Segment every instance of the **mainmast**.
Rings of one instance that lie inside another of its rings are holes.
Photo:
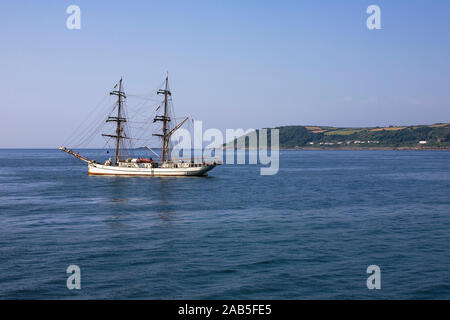
[[[162,162],[166,161],[168,158],[168,148],[169,138],[170,136],[167,131],[168,131],[168,122],[172,120],[170,118],[168,115],[168,96],[171,96],[171,92],[169,91],[168,84],[168,74],[166,77],[165,85],[165,89],[163,90],[159,90],[158,89],[157,94],[164,94],[164,115],[162,116],[157,116],[155,117],[153,122],[158,121],[162,121],[163,123],[162,130],[162,134],[155,134],[153,135],[162,137],[163,142],[162,145],[162,159],[161,157]]]
[[[116,139],[115,156],[115,164],[117,165],[118,164],[120,160],[119,156],[120,140],[125,138],[127,138],[121,135],[123,130],[124,129],[120,126],[122,122],[126,122],[126,118],[125,118],[121,116],[122,108],[122,98],[126,98],[125,94],[122,90],[122,79],[121,77],[119,84],[119,90],[114,90],[110,92],[110,95],[115,95],[118,97],[118,101],[117,116],[115,117],[107,117],[109,118],[105,121],[107,122],[111,122],[112,121],[117,122],[116,131],[116,135],[101,134],[104,136],[111,137]],[[116,85],[114,88],[118,87]]]
[[[158,90],[156,94],[164,94],[164,116],[155,116],[153,122],[159,121],[163,122],[162,130],[162,134],[154,134],[152,135],[161,137],[163,141],[162,146],[162,155],[161,159],[163,163],[169,159],[168,154],[170,136],[178,129],[187,121],[188,117],[186,117],[183,121],[176,125],[173,129],[169,131],[168,122],[172,121],[168,113],[168,97],[172,95],[168,85],[168,76],[167,74],[165,84],[165,90]]]

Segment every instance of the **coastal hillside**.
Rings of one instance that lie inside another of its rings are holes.
[[[287,126],[275,127],[279,130],[280,148],[285,149],[450,149],[450,123],[440,123],[431,125],[400,126],[378,127],[367,127],[355,128],[320,126]],[[226,147],[232,147],[233,143],[228,143]],[[245,142],[248,143],[248,137]]]

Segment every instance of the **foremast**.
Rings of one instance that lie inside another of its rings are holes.
[[[119,152],[120,148],[120,143],[121,139],[129,139],[122,135],[123,130],[122,123],[126,122],[126,118],[122,116],[123,100],[127,97],[123,91],[122,81],[122,77],[118,84],[114,85],[114,90],[119,85],[119,90],[115,90],[111,91],[109,95],[115,95],[118,97],[117,106],[117,116],[113,117],[109,116],[105,122],[117,122],[116,129],[116,134],[114,135],[106,134],[102,134],[102,136],[115,138],[116,143],[115,148],[115,164],[118,165],[120,158]],[[79,159],[88,163],[92,163],[96,161],[94,161],[82,156],[78,153],[73,152],[72,150],[62,146],[59,149]]]
[[[123,136],[122,133],[123,132],[122,123],[126,122],[126,118],[122,116],[122,105],[123,101],[126,97],[125,93],[122,90],[122,77],[119,82],[119,90],[114,90],[110,92],[110,95],[116,95],[118,100],[117,103],[118,108],[117,109],[117,116],[113,117],[109,116],[105,122],[117,122],[116,129],[116,135],[102,134],[102,136],[115,138],[116,143],[115,148],[115,164],[118,165],[120,158],[119,152],[121,139],[125,139],[128,137]],[[117,88],[117,83],[116,85],[114,88]]]

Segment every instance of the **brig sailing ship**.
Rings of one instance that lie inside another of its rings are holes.
[[[115,134],[102,134],[102,136],[114,139],[115,146],[114,151],[114,159],[109,159],[102,163],[89,159],[66,147],[62,146],[59,149],[87,163],[88,165],[88,173],[91,175],[126,175],[149,176],[201,176],[205,175],[216,166],[222,163],[218,161],[208,161],[202,158],[200,162],[190,159],[171,159],[169,155],[169,144],[170,138],[176,130],[180,128],[188,119],[187,117],[172,128],[168,125],[172,120],[168,113],[168,101],[172,94],[168,85],[168,76],[166,76],[164,88],[157,91],[157,95],[163,95],[164,99],[162,105],[158,106],[157,110],[163,109],[162,115],[156,115],[153,119],[153,123],[158,122],[162,123],[162,132],[152,134],[162,139],[160,162],[150,158],[129,158],[123,159],[120,155],[124,139],[133,139],[124,134],[123,125],[127,120],[123,111],[124,100],[127,98],[123,89],[121,78],[118,84],[118,90],[111,91],[110,95],[117,96],[117,101],[115,107],[117,110],[116,116],[108,116],[105,122],[116,122]]]

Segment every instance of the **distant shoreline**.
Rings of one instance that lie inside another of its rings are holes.
[[[450,150],[450,123],[437,123],[432,125],[399,126],[379,127],[363,127],[359,128],[299,125],[283,126],[272,128],[267,128],[267,134],[273,130],[277,130],[280,150]],[[241,149],[258,146],[259,135],[259,128],[255,133],[251,132],[237,138],[233,141],[227,142],[224,148],[237,148]],[[270,145],[268,137],[266,144]]]
[[[450,147],[391,147],[369,147],[365,148],[359,147],[351,148],[353,147],[299,147],[297,148],[279,148],[280,151],[449,151]],[[238,148],[234,148],[234,150],[247,150],[254,151],[259,149]],[[232,148],[224,148],[221,150],[232,150]]]
[[[353,147],[308,147],[288,148],[284,148],[280,147],[279,150],[282,151],[391,151],[449,151],[450,147],[395,147],[369,147],[365,148],[359,147],[351,148]],[[0,147],[0,150],[58,150],[58,147],[35,148],[17,147]],[[75,150],[110,150],[105,148],[78,148]],[[248,151],[248,148],[244,149],[239,148],[234,148],[234,150],[244,150]],[[227,150],[231,150],[233,148],[222,148],[223,151]],[[208,148],[204,150],[211,150],[215,148]],[[249,150],[259,150],[253,148]]]
[[[362,151],[366,150],[371,151],[401,151],[405,150],[414,151],[441,151],[450,150],[450,147],[412,147],[370,147],[364,148],[358,147],[360,148],[344,147],[316,147],[318,148],[310,147],[304,147],[300,148],[280,148],[280,150],[297,150],[312,151],[316,150],[319,151],[337,151],[341,150],[346,151]]]

